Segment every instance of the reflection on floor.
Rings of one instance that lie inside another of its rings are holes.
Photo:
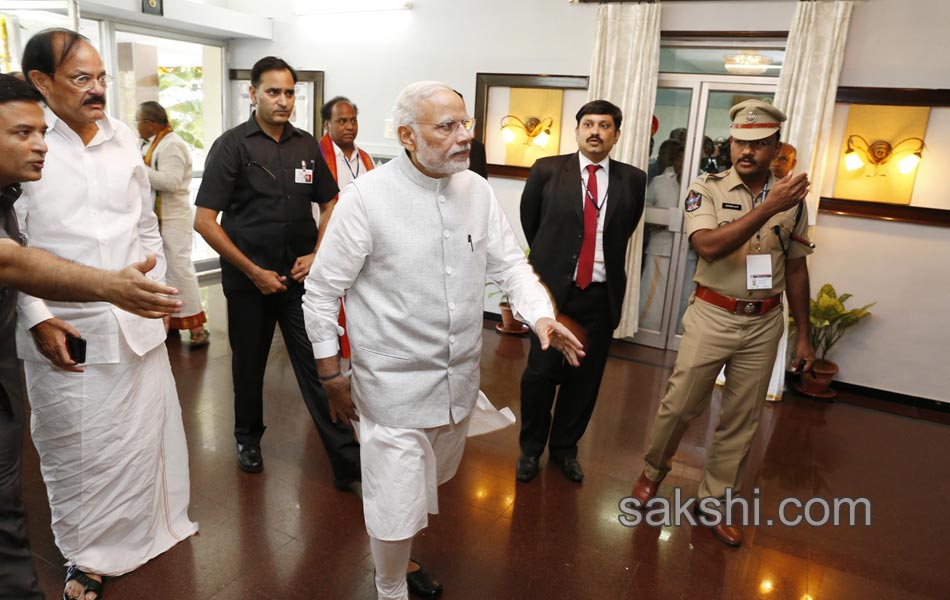
[[[826,404],[787,395],[784,401],[766,407],[746,480],[746,492],[759,488],[763,518],[776,518],[781,498],[868,498],[872,504],[872,526],[746,527],[746,543],[736,551],[713,539],[708,531],[690,526],[625,528],[618,523],[618,502],[628,494],[641,467],[646,435],[675,355],[619,342],[608,365],[596,412],[578,455],[588,477],[582,485],[571,484],[555,469],[544,467],[535,482],[516,485],[517,430],[512,428],[470,440],[458,476],[440,490],[440,511],[414,545],[413,555],[445,583],[445,599],[736,599],[759,598],[805,600],[950,598],[947,544],[950,536],[950,482],[945,464],[950,453],[950,426],[843,403]],[[373,570],[357,496],[333,490],[328,462],[303,404],[279,337],[275,341],[267,371],[263,474],[251,476],[238,471],[232,434],[232,389],[223,297],[218,284],[207,289],[212,344],[206,350],[190,351],[175,338],[167,342],[180,393],[191,458],[192,517],[200,522],[200,533],[130,575],[107,581],[105,596],[111,600],[154,599],[198,600],[231,598],[373,600]],[[64,569],[49,528],[50,516],[34,450],[27,441],[23,492],[30,516],[29,531],[42,584],[49,598],[61,598]],[[527,339],[498,336],[490,322],[483,333],[482,388],[497,406],[510,406],[518,413],[518,382],[526,359]],[[692,424],[660,493],[669,498],[677,485],[685,497],[694,493],[715,423],[707,413]]]

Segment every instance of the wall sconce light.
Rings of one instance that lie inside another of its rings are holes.
[[[550,137],[553,118],[549,117],[542,119],[532,117],[524,121],[513,115],[507,115],[501,119],[501,131],[502,137],[506,144],[510,144],[515,140],[517,131],[522,131],[525,136],[525,145],[533,144],[541,148],[545,147]]]
[[[924,143],[922,139],[914,137],[903,140],[893,146],[888,142],[880,140],[870,143],[860,135],[852,135],[848,138],[845,156],[845,166],[847,171],[851,172],[861,169],[865,166],[865,160],[875,166],[875,175],[878,167],[888,162],[891,158],[906,154],[898,163],[898,169],[900,173],[906,175],[912,173],[921,160]]]

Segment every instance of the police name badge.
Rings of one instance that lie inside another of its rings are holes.
[[[303,168],[295,169],[295,183],[302,184],[312,184],[313,178],[313,169]]]
[[[770,254],[751,254],[746,256],[747,268],[747,290],[772,289],[772,263]]]

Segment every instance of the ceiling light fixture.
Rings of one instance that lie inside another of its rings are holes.
[[[756,50],[744,50],[737,54],[725,55],[723,61],[723,65],[726,71],[733,74],[746,75],[759,75],[763,74],[771,67],[772,59],[766,56],[758,54]]]

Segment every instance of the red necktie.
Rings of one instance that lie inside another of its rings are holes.
[[[596,172],[601,165],[591,164],[586,167],[588,172],[587,186],[584,195],[584,231],[577,269],[576,284],[582,289],[588,287],[592,280],[598,217],[599,212],[597,208],[598,194]]]

